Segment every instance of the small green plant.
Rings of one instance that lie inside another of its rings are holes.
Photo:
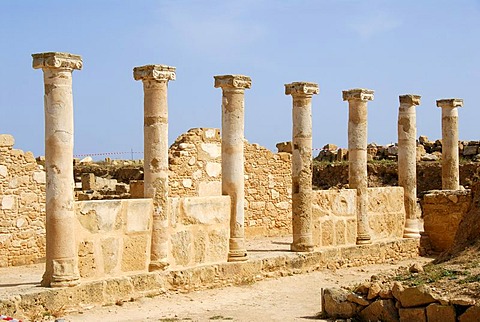
[[[217,315],[210,317],[209,320],[233,320],[233,318],[231,317],[225,317],[221,315]]]

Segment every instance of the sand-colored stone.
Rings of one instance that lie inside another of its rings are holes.
[[[244,208],[244,200],[245,196],[244,187],[244,91],[252,86],[250,77],[241,75],[224,75],[220,76],[215,76],[215,88],[222,88],[222,145],[221,149],[222,165],[222,195],[229,195],[232,201],[231,206],[229,252],[228,261],[244,261],[248,259],[245,244],[245,238],[244,227],[245,223]]]
[[[417,210],[416,168],[416,163],[417,159],[416,154],[417,150],[416,143],[416,106],[420,105],[420,95],[407,94],[399,96],[400,104],[398,118],[398,178],[399,186],[404,187],[404,198],[406,219],[403,237],[408,238],[420,238]]]
[[[367,199],[368,201],[367,190],[368,185],[367,178],[367,102],[374,99],[374,91],[366,89],[352,89],[343,91],[343,100],[348,101],[349,107],[348,139],[349,179],[349,187],[357,190],[357,244],[367,244],[371,242],[371,237],[368,228]]]
[[[459,138],[458,129],[458,107],[463,107],[463,99],[454,98],[452,99],[442,99],[436,101],[438,107],[442,108],[442,190],[458,190],[460,186],[459,173],[458,136]]]
[[[168,239],[169,239],[167,227],[168,219],[168,192],[169,188],[168,181],[168,108],[167,97],[168,81],[176,79],[175,67],[160,65],[147,65],[134,68],[133,75],[135,80],[142,80],[144,91],[144,196],[153,199],[155,208],[153,221],[152,244],[150,270],[158,270],[165,269],[168,265]]]
[[[46,186],[46,269],[41,285],[55,287],[72,286],[78,283],[79,276],[76,243],[74,238],[75,234],[74,192],[73,163],[73,111],[72,74],[73,70],[82,68],[82,60],[80,56],[71,54],[51,52],[47,53],[33,54],[33,69],[43,69],[45,89],[44,103],[45,107],[45,163],[47,181]]]
[[[442,305],[437,303],[433,303],[426,307],[426,313],[427,321],[432,322],[455,322],[456,320],[456,315],[454,306],[448,305]]]
[[[291,245],[291,250],[303,252],[312,251],[314,246],[312,232],[312,172],[311,168],[312,158],[312,118],[311,103],[313,95],[318,94],[319,90],[318,84],[306,82],[293,82],[295,83],[285,84],[285,95],[292,95],[293,102],[292,115],[293,124],[292,149],[292,219],[293,241]]]

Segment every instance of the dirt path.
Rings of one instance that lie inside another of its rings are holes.
[[[173,293],[153,298],[146,298],[133,302],[124,303],[121,307],[117,305],[95,308],[64,317],[66,321],[202,321],[307,321],[315,318],[320,311],[320,296],[321,288],[346,285],[352,285],[363,281],[378,272],[392,270],[400,266],[407,266],[416,261],[425,264],[430,259],[420,258],[416,260],[403,261],[394,264],[372,265],[361,267],[339,269],[335,273],[329,270],[260,281],[254,284],[193,292],[185,294]]]

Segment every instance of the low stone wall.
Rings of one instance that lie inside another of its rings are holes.
[[[469,208],[471,203],[471,194],[470,190],[436,190],[429,192],[423,196],[422,205],[423,210],[424,228],[425,233],[428,237],[431,249],[436,252],[441,252],[448,249],[452,245],[459,223]]]
[[[107,277],[118,277],[134,272],[147,272],[150,259],[151,235],[152,227],[153,205],[152,199],[125,199],[123,200],[81,201],[75,203],[77,223],[76,235],[78,246],[79,270],[82,278],[91,279],[97,279]]]
[[[322,308],[324,315],[330,318],[335,318],[349,319],[354,318],[363,321],[433,321],[452,322],[459,321],[464,322],[479,321],[480,313],[480,306],[475,306],[475,300],[463,298],[444,298],[437,295],[424,285],[404,288],[398,281],[388,285],[377,283],[363,283],[352,292],[342,289],[322,289]]]
[[[109,305],[142,297],[163,294],[169,290],[185,292],[237,284],[243,285],[267,278],[303,273],[329,268],[336,268],[377,263],[383,263],[389,260],[399,260],[418,256],[418,240],[412,239],[405,239],[395,241],[374,243],[369,245],[342,247],[324,249],[310,253],[275,252],[252,258],[245,262],[227,262],[209,265],[200,265],[195,267],[145,273],[134,274],[127,276],[109,278],[101,281],[84,281],[78,286],[54,289],[30,286],[26,285],[23,290],[18,288],[12,289],[7,296],[0,298],[0,312],[6,315],[20,317],[32,310],[48,311],[52,312],[61,309],[81,309],[81,306],[94,304]]]
[[[38,166],[32,153],[14,149],[14,139],[11,135],[3,134],[0,137],[0,267],[24,265],[39,262],[45,258],[45,188],[46,176],[42,166]]]
[[[313,192],[312,205],[313,227],[314,242],[316,247],[347,245],[355,245],[356,239],[357,222],[356,213],[356,190],[352,189],[342,189],[338,190],[317,190]],[[399,187],[380,187],[378,188],[368,188],[368,205],[369,231],[373,240],[402,238],[405,220],[405,213],[403,199],[403,188]]]
[[[211,196],[209,197],[185,197],[169,198],[170,204],[170,249],[169,260],[170,268],[187,267],[210,263],[226,262],[228,255],[228,249],[230,229],[230,196]]]

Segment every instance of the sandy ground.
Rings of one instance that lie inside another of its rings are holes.
[[[305,321],[316,319],[321,309],[321,288],[340,286],[350,286],[370,278],[371,275],[395,269],[401,266],[408,266],[414,262],[427,263],[430,259],[422,258],[399,262],[394,264],[372,265],[360,267],[340,269],[334,272],[326,270],[307,274],[267,279],[253,284],[200,291],[183,294],[179,293],[172,293],[152,298],[146,298],[131,302],[104,307],[96,307],[63,317],[67,321],[195,321]]]

